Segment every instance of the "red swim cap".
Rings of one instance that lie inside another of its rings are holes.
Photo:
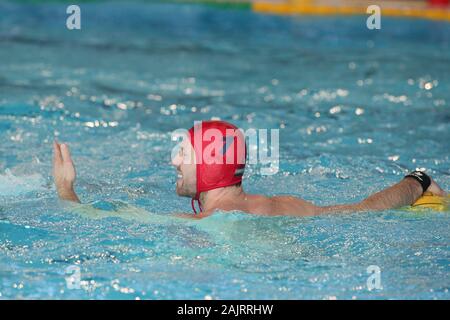
[[[195,152],[196,166],[197,188],[195,198],[192,199],[192,206],[195,213],[194,200],[199,202],[200,209],[203,209],[199,200],[200,193],[214,189],[225,187],[241,183],[245,167],[246,151],[245,140],[241,131],[235,126],[224,121],[211,120],[207,121],[197,122],[189,131],[189,138]]]

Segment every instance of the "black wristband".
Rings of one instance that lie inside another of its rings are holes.
[[[405,176],[406,179],[408,177],[413,178],[421,184],[424,193],[427,190],[431,183],[431,180],[429,176],[428,175],[421,171],[414,171]]]

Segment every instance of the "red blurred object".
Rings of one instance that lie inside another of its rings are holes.
[[[450,0],[428,0],[428,2],[430,5],[437,6],[448,6],[450,4]]]

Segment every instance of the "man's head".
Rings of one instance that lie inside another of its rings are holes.
[[[203,121],[195,124],[188,132],[187,136],[180,145],[178,154],[172,159],[172,163],[177,169],[178,177],[176,189],[178,195],[190,197],[198,200],[200,193],[219,188],[240,184],[244,173],[246,154],[245,140],[241,131],[233,125],[224,121]]]

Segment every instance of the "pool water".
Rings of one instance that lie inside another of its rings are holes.
[[[172,217],[172,212],[190,212],[190,200],[174,195],[176,173],[170,165],[171,131],[192,126],[193,121],[218,117],[244,128],[280,129],[280,167],[277,175],[261,176],[256,166],[247,167],[244,184],[246,191],[270,195],[293,194],[322,205],[357,201],[400,180],[408,170],[425,167],[443,188],[450,191],[450,24],[443,22],[382,18],[382,30],[375,31],[365,28],[365,17],[282,17],[257,15],[245,10],[222,10],[198,5],[82,3],[82,30],[69,32],[65,26],[67,4],[23,4],[1,2],[0,9],[0,299],[8,299],[350,299],[450,299],[450,217],[448,212],[393,210],[360,214],[334,215],[308,218],[268,217],[219,212],[198,222]],[[77,191],[85,204],[80,207],[58,202],[51,176],[51,154],[53,137],[69,143],[78,172]],[[378,267],[380,285],[370,291],[367,285],[369,265]],[[69,278],[75,271],[81,281],[75,288]]]

